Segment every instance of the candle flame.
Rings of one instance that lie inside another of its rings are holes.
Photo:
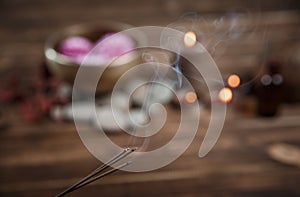
[[[229,76],[227,80],[227,82],[230,87],[235,88],[239,86],[241,81],[239,76],[235,74],[233,74]]]
[[[187,94],[186,92],[185,98],[185,102],[188,104],[192,104],[196,102],[197,98],[197,96],[195,92],[188,92]]]
[[[194,32],[190,31],[188,32],[186,32],[184,36],[184,44],[188,47],[192,47],[196,44],[197,40],[196,34]]]
[[[233,94],[232,93],[231,89],[229,88],[222,88],[219,93],[218,96],[219,100],[224,103],[228,103],[232,101]]]

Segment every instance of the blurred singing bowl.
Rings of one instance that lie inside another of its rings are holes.
[[[94,42],[107,33],[120,32],[127,29],[132,28],[132,26],[123,23],[108,21],[103,21],[96,23],[75,25],[64,29],[51,35],[47,40],[45,44],[45,52],[46,62],[49,69],[52,74],[57,77],[68,83],[73,84],[78,70],[80,65],[57,51],[60,44],[63,40],[69,37],[76,36],[80,36],[85,37],[89,39]],[[99,81],[96,89],[96,93],[104,93],[111,92],[116,82],[120,77],[121,75],[132,67],[140,63],[141,61],[141,54],[137,50],[133,50],[133,51],[119,57],[118,57],[116,61],[112,61],[105,70],[102,75]],[[146,40],[143,35],[135,32],[134,36],[130,35],[131,39],[137,44]],[[106,66],[104,65],[83,65],[92,71],[91,72],[99,66]]]

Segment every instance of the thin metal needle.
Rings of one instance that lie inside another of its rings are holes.
[[[82,179],[59,194],[54,197],[59,197],[63,196],[68,193],[74,190],[75,188],[80,187],[81,187],[80,185],[97,174],[103,171],[109,167],[111,165],[119,161],[128,155],[136,150],[136,148],[124,148],[123,151],[114,157],[105,164],[104,164],[98,168]]]
[[[106,176],[116,171],[118,171],[118,170],[123,168],[128,165],[132,163],[130,162],[131,161],[127,162],[121,165],[116,167],[116,168],[110,170],[104,173],[94,177],[95,178],[92,178],[85,182],[80,185],[72,190],[73,191],[74,191],[84,186],[93,182]]]

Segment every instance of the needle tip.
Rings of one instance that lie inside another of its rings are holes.
[[[128,148],[124,148],[124,151],[129,152],[127,151],[131,151],[131,148],[127,147]]]
[[[131,147],[131,152],[133,152],[137,150],[139,148],[137,147],[133,147],[132,149]]]

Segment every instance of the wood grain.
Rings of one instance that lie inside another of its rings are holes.
[[[217,47],[221,55],[216,60],[222,71],[231,71],[241,66],[249,72],[253,72],[262,61],[261,57],[266,53],[265,41],[276,51],[280,50],[299,40],[300,24],[299,2],[295,0],[285,1],[281,0],[251,1],[225,0],[195,1],[161,0],[145,1],[131,0],[125,1],[119,0],[105,1],[89,0],[91,1],[69,0],[63,1],[53,0],[49,1],[27,0],[1,0],[0,5],[0,65],[1,83],[5,83],[8,73],[19,72],[28,80],[33,80],[37,77],[43,57],[44,42],[51,33],[69,25],[101,20],[117,20],[138,26],[145,25],[167,25],[180,19],[186,12],[195,11],[199,20],[196,24],[200,31],[210,31],[201,18],[220,18],[225,16],[228,10],[236,8],[249,11],[255,19],[259,16],[259,23],[254,31],[250,30],[243,32],[240,38],[231,43],[223,42]],[[119,172],[69,195],[70,196],[147,196],[181,197],[216,196],[300,196],[300,169],[273,161],[265,152],[268,145],[278,142],[286,142],[300,147],[300,107],[299,103],[291,105],[282,105],[280,117],[266,119],[237,112],[236,108],[230,105],[222,135],[213,150],[205,157],[200,159],[197,155],[209,121],[209,109],[201,111],[201,125],[195,139],[184,155],[173,163],[161,169],[145,173],[137,173]],[[81,141],[73,123],[55,123],[47,118],[36,124],[25,123],[19,117],[16,104],[5,105],[1,105],[1,118],[0,135],[0,196],[52,196],[78,180],[100,165],[99,161],[90,154]],[[170,114],[170,120],[163,130],[165,134],[153,138],[153,147],[161,145],[173,135],[177,124],[177,110],[168,105],[167,109]],[[126,137],[122,134],[108,134],[113,141],[120,144],[124,143]],[[243,25],[252,24],[253,18],[244,18]],[[267,42],[264,36],[267,31]],[[187,27],[191,23],[184,22]]]

